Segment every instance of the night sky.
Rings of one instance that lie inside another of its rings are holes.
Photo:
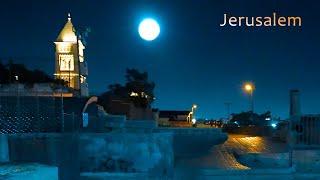
[[[6,2],[1,0],[0,11],[0,58],[5,62],[11,57],[16,63],[23,63],[32,68],[39,68],[52,75],[54,70],[54,41],[67,20],[67,12],[71,13],[73,23],[78,30],[89,26],[92,31],[89,35],[85,56],[88,61],[89,71],[88,83],[91,93],[97,94],[106,90],[109,84],[119,82],[124,83],[124,76],[126,68],[137,68],[148,72],[151,78],[156,84],[155,94],[157,98],[153,106],[164,110],[182,110],[190,108],[192,103],[196,103],[199,107],[197,116],[208,118],[226,116],[225,102],[231,102],[231,112],[238,112],[248,110],[248,98],[241,89],[243,82],[250,81],[255,83],[256,89],[254,93],[255,109],[259,112],[270,110],[275,114],[284,118],[288,117],[289,90],[293,88],[301,89],[302,113],[320,113],[320,50],[319,3],[315,1],[281,1],[277,0],[261,1],[254,0],[248,1],[200,1],[196,0],[192,1],[183,0],[177,1],[154,1],[86,0],[48,0],[44,1],[36,0],[12,0]],[[273,12],[286,16],[302,16],[302,27],[285,28],[281,27],[268,28],[264,27],[249,28],[245,27],[220,27],[224,12],[236,16],[271,16]],[[137,31],[139,22],[146,17],[151,17],[157,20],[161,27],[160,36],[154,41],[148,42],[141,39]]]

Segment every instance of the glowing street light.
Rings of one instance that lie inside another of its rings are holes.
[[[195,120],[195,110],[197,109],[197,105],[195,104],[193,104],[191,109],[191,113],[190,113],[192,116],[192,120],[191,118],[192,122],[194,118]]]
[[[247,92],[252,92],[253,90],[253,85],[250,83],[246,83],[244,87]]]
[[[194,103],[192,107],[194,108],[192,109],[194,109],[198,108],[197,107],[196,103],[195,105]]]
[[[253,83],[252,83],[249,82],[245,83],[243,87],[245,92],[249,94],[250,98],[251,105],[250,109],[253,113],[254,109],[253,98],[253,92],[255,88]]]
[[[194,117],[192,120],[192,124],[196,124],[196,119]]]

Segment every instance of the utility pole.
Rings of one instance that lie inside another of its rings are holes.
[[[64,125],[65,124],[64,120],[65,122],[64,117],[64,99],[63,88],[63,84],[61,84],[65,81],[61,78],[61,75],[60,78],[61,82],[59,82],[60,92],[60,101],[61,113],[60,111],[61,115],[61,131],[64,132]],[[70,60],[69,62],[69,81],[68,83],[70,88]],[[59,69],[61,69],[61,64],[59,64]]]
[[[68,86],[71,87],[71,67],[70,69],[71,65],[71,61],[69,58],[68,67],[69,72],[68,70],[69,73],[68,76],[69,74],[68,79]]]
[[[61,118],[62,132],[64,132],[64,127],[65,129],[64,124],[65,126],[64,117],[64,103],[63,92],[63,88],[61,83],[60,85],[60,91],[61,95],[60,93],[61,97],[60,101],[61,100],[60,102],[61,104],[60,103],[61,109]]]
[[[8,67],[9,65],[8,70],[9,68],[9,84],[13,83],[12,82],[12,78],[11,80],[12,76],[11,78],[12,74],[12,63],[13,65],[11,58],[9,61]]]
[[[230,118],[230,110],[232,103],[230,102],[226,102],[223,104],[225,104],[228,121]]]
[[[251,104],[250,110],[251,108],[252,113],[254,113],[254,105],[253,94],[253,90],[251,90],[250,93],[250,103],[251,101],[250,106]]]
[[[79,38],[80,40],[79,36],[81,36],[77,34],[75,30],[76,29],[73,29],[76,35],[77,45],[76,43],[77,47],[77,52],[78,66],[79,71],[77,72],[79,72],[78,76],[79,86],[79,94],[81,97],[82,92],[81,94],[81,66],[79,50]]]

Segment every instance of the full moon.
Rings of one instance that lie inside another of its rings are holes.
[[[153,19],[149,18],[145,19],[144,19],[139,25],[138,31],[141,38],[147,41],[151,41],[157,38],[160,33],[160,27],[158,23]]]

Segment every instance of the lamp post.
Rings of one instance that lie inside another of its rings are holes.
[[[254,110],[254,105],[253,96],[253,92],[255,87],[254,87],[253,83],[245,83],[244,86],[244,91],[249,94],[250,102],[250,110],[253,114]]]
[[[227,121],[231,120],[230,119],[230,115],[231,117],[230,112],[230,108],[232,104],[231,102],[225,102],[226,111],[227,115]]]
[[[61,122],[62,132],[64,132],[64,127],[65,129],[64,124],[65,126],[64,113],[64,102],[63,91],[63,87],[61,83],[60,85],[60,97],[61,95],[60,100],[61,105],[60,103],[61,109]]]
[[[193,104],[192,107],[191,111],[192,115],[191,121],[193,119],[195,119],[195,110],[197,109],[197,105],[195,104]]]

